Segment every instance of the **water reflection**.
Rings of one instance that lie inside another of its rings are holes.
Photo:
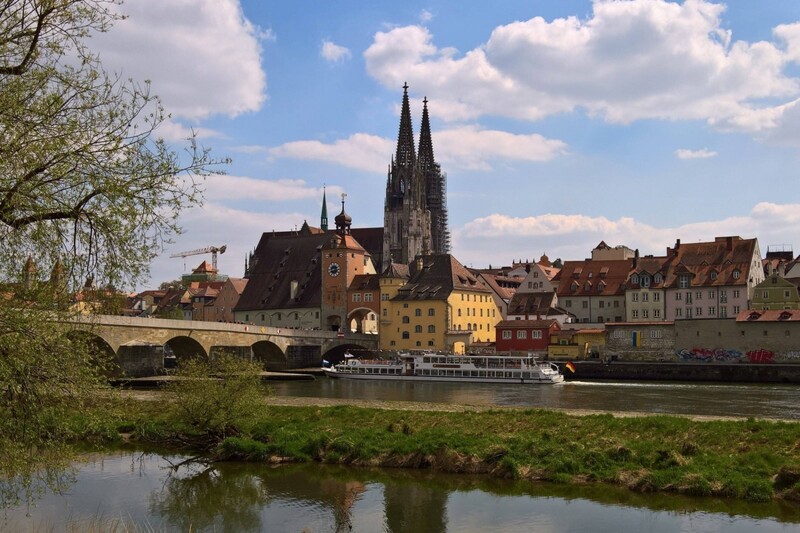
[[[612,532],[623,530],[661,532],[688,531],[796,531],[800,522],[800,506],[781,503],[751,504],[729,500],[705,499],[636,493],[605,486],[564,486],[406,470],[356,469],[312,464],[281,466],[230,463],[174,468],[169,467],[183,458],[123,453],[95,458],[77,466],[76,483],[70,493],[62,496],[49,494],[26,516],[26,507],[9,508],[0,520],[0,531],[51,531],[104,530],[108,520],[119,520],[127,526],[156,531],[385,531],[400,532],[491,531]]]

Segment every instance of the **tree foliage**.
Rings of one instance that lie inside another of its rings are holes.
[[[99,57],[86,46],[91,33],[107,31],[117,19],[119,0],[0,0],[0,447],[17,449],[17,459],[43,457],[39,451],[66,440],[65,409],[77,409],[102,375],[90,343],[69,336],[69,328],[62,325],[70,295],[90,277],[104,287],[124,287],[146,276],[150,261],[176,231],[179,211],[200,204],[202,179],[224,161],[215,160],[191,138],[177,152],[157,135],[157,129],[168,118],[158,99],[149,93],[149,84],[124,79],[105,71]],[[48,282],[43,280],[55,264]]]

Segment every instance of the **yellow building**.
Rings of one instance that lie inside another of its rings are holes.
[[[493,343],[495,339],[495,326],[501,319],[490,290],[483,284],[450,254],[434,254],[419,257],[409,267],[407,274],[400,268],[389,267],[381,277],[381,306],[380,339],[381,349],[397,351],[418,350],[450,351],[456,353],[465,353],[473,343]]]

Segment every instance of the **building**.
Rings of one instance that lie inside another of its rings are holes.
[[[378,334],[378,317],[380,313],[380,297],[381,293],[380,278],[379,274],[358,274],[353,277],[348,289],[348,309],[347,313],[349,330],[358,333]]]
[[[381,319],[380,340],[381,350],[442,350],[463,353],[476,344],[494,343],[495,339],[495,324],[501,320],[491,292],[481,281],[450,254],[432,254],[419,257],[408,266],[408,279],[404,279],[404,268],[390,267],[381,277]]]
[[[795,310],[800,309],[800,294],[796,285],[780,276],[776,270],[764,280],[754,287],[751,305],[751,309],[760,310]]]
[[[517,291],[521,293],[555,293],[558,285],[552,281],[561,269],[553,266],[546,254],[541,256],[540,260],[534,264],[525,264],[525,276]]]
[[[561,328],[557,320],[551,319],[541,319],[537,320],[503,320],[496,325],[496,353],[514,353],[537,352],[541,354],[546,354],[551,341],[551,337],[559,332]]]
[[[408,264],[418,255],[431,253],[440,254],[449,252],[450,242],[447,218],[446,199],[446,177],[434,157],[426,98],[423,102],[423,114],[418,153],[415,149],[407,85],[405,83],[396,153],[391,161],[387,178],[384,214],[383,245],[381,265],[388,265],[394,262]]]
[[[665,320],[670,321],[698,319],[734,318],[743,310],[748,309],[755,287],[764,280],[764,273],[757,239],[743,239],[737,236],[716,237],[712,242],[682,243],[677,240],[674,248],[666,248],[668,265],[664,282],[665,296]]]
[[[559,306],[576,317],[576,321],[582,323],[599,323],[624,321],[625,313],[625,284],[633,265],[633,259],[623,259],[601,260],[588,259],[581,261],[566,261],[562,268],[552,281],[558,284],[556,290]]]
[[[665,282],[669,264],[669,257],[655,257],[651,256],[639,258],[637,251],[634,256],[633,266],[625,285],[625,322],[646,322],[666,320],[665,301]]]

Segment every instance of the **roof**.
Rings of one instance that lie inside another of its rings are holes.
[[[380,276],[384,277],[406,279],[410,278],[410,271],[409,266],[405,264],[395,263],[389,264]]]
[[[557,284],[556,292],[560,297],[619,296],[624,295],[624,284],[628,277],[633,265],[633,260],[626,259],[612,260],[596,260],[587,259],[578,261],[566,261],[561,270],[552,281]]]
[[[249,280],[245,278],[228,278],[228,282],[232,285],[234,290],[237,294],[241,295]]]
[[[363,291],[380,290],[380,276],[376,274],[361,274],[353,277],[348,290],[359,290]]]
[[[446,300],[452,292],[458,290],[491,294],[490,290],[473,274],[450,254],[429,254],[421,257],[423,267],[419,269],[416,261],[408,265],[411,275],[408,283],[401,287],[393,300]]]
[[[683,243],[677,242],[674,248],[667,248],[667,256],[670,260],[665,287],[669,288],[678,287],[681,275],[690,275],[692,286],[716,286],[747,285],[750,274],[750,269],[757,247],[757,239],[743,239],[737,236],[726,237],[716,237],[714,241],[694,243]],[[734,273],[739,272],[738,278]]]
[[[800,310],[746,310],[739,313],[736,318],[736,322],[791,322],[800,321]]]
[[[382,270],[381,260],[382,256],[383,238],[384,227],[373,227],[371,228],[351,228],[350,233],[371,256],[378,272]]]
[[[495,293],[503,300],[508,301],[513,297],[523,278],[517,277],[513,277],[482,271],[469,269],[478,277]]]
[[[554,325],[560,329],[558,321],[554,319],[539,319],[537,320],[504,320],[499,322],[496,326],[497,329],[503,328],[506,329],[519,329],[523,328],[530,329],[548,329]]]
[[[555,293],[549,292],[542,292],[540,293],[518,293],[513,296],[509,304],[507,314],[508,316],[517,315],[546,315],[549,309],[553,307],[556,299]]]
[[[235,308],[236,311],[306,307],[316,307],[320,306],[321,290],[321,275],[320,256],[322,248],[329,245],[334,235],[330,233],[293,233],[286,236],[270,232],[263,234],[252,256],[248,281]],[[291,298],[291,281],[298,281],[298,289],[295,299]]]

